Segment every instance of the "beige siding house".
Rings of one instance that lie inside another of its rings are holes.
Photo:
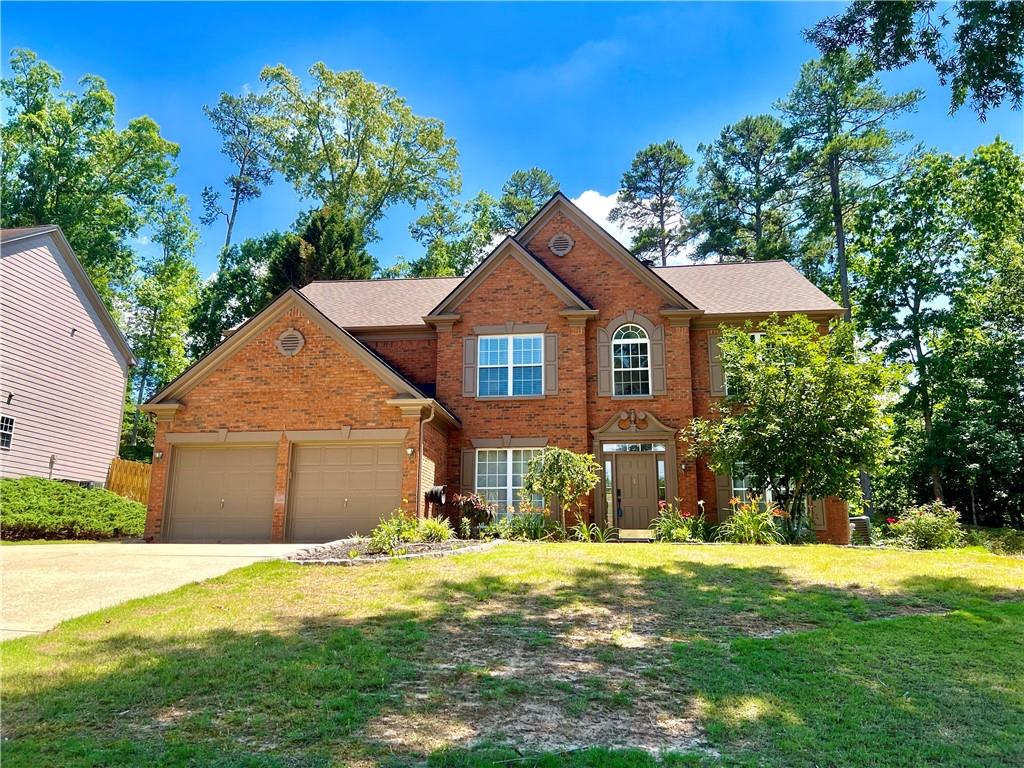
[[[134,360],[129,348],[58,226],[4,229],[0,234],[0,401],[0,474],[4,477],[34,476],[104,483],[109,462],[117,453],[127,379]]]

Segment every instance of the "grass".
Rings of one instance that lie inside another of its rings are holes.
[[[413,766],[457,768],[498,765],[560,768],[686,766],[991,766],[1024,764],[1024,561],[976,551],[915,552],[807,547],[523,544],[445,559],[394,562],[348,570],[263,562],[215,579],[66,622],[50,633],[3,644],[3,755],[5,766]]]

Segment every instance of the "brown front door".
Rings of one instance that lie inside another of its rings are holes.
[[[615,485],[616,527],[627,530],[646,529],[657,514],[658,493],[656,459],[655,454],[649,453],[623,453],[615,455]]]

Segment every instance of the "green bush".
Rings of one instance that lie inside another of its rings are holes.
[[[454,531],[450,523],[447,519],[439,518],[428,518],[420,521],[418,533],[422,541],[434,543],[448,541],[454,537]]]
[[[559,540],[564,539],[566,534],[559,522],[550,517],[545,511],[528,508],[498,518],[492,523],[484,528],[484,534],[491,537],[509,540],[532,541],[550,539]]]
[[[897,520],[888,527],[889,534],[898,545],[913,549],[936,549],[962,547],[966,542],[966,533],[959,521],[959,515],[956,509],[945,505],[938,501],[909,508],[902,512]]]
[[[752,544],[778,544],[785,540],[775,521],[779,514],[779,509],[772,505],[762,508],[759,498],[754,497],[745,503],[735,499],[731,500],[732,511],[730,516],[720,524],[716,532],[716,539],[733,543]]]
[[[970,546],[981,546],[996,554],[1020,556],[1024,554],[1024,532],[1011,528],[971,528],[967,530],[966,543]]]
[[[708,534],[708,529],[702,512],[696,515],[688,511],[682,511],[673,504],[659,503],[659,513],[649,526],[656,541],[671,542],[706,541]]]
[[[0,536],[7,540],[52,539],[98,539],[142,536],[145,527],[146,509],[144,505],[103,489],[88,489],[62,482],[36,478],[0,479]]]
[[[392,556],[402,554],[406,551],[403,545],[420,540],[420,529],[417,519],[398,508],[389,518],[383,518],[371,533],[369,548],[371,552]]]

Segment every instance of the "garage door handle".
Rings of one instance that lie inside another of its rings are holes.
[[[344,498],[344,505],[347,507],[349,500],[348,498]]]
[[[222,509],[224,508],[225,500],[223,497],[220,501],[220,508]]]

